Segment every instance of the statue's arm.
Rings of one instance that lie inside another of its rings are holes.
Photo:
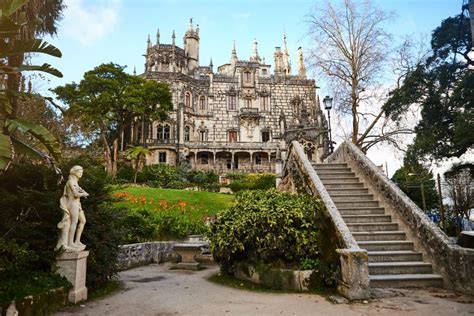
[[[71,184],[70,182],[69,186],[74,196],[74,197],[78,198],[83,197],[88,197],[86,196],[90,195],[81,188],[77,185],[75,184]]]

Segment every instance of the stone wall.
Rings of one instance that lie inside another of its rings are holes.
[[[118,259],[118,264],[119,270],[124,270],[132,268],[137,266],[144,265],[152,263],[159,263],[170,260],[174,242],[146,242],[142,243],[123,245],[120,248]]]
[[[461,247],[453,243],[443,231],[430,220],[427,216],[396,184],[391,181],[353,144],[346,141],[326,160],[330,162],[346,162],[361,180],[368,186],[370,192],[389,210],[414,241],[417,248],[433,263],[435,271],[443,276],[446,286],[449,288],[467,293],[474,294],[474,250]]]

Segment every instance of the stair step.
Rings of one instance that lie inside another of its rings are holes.
[[[389,215],[374,215],[370,214],[368,215],[343,215],[342,217],[346,223],[346,224],[351,223],[390,223],[391,221],[391,216]]]
[[[332,193],[334,194],[330,194],[331,198],[334,202],[338,201],[342,202],[355,201],[373,201],[373,195],[371,194],[354,194],[348,193],[350,194],[340,193]]]
[[[339,183],[325,183],[325,186],[327,190],[338,189],[343,189],[341,190],[350,189],[359,189],[363,188],[363,183],[361,182],[347,183],[341,182]]]
[[[327,177],[324,175],[319,176],[324,185],[337,184],[353,184],[357,183],[358,184],[362,184],[357,177],[351,177],[339,178]]]
[[[313,167],[317,169],[330,169],[335,168],[348,167],[346,163],[315,163],[317,164],[313,164]]]
[[[317,173],[321,180],[322,179],[336,179],[341,180],[348,179],[352,179],[356,178],[355,174],[352,172],[348,172],[332,173],[334,172],[329,173],[321,172],[322,173],[318,172]]]
[[[348,223],[346,224],[351,232],[364,232],[383,231],[397,231],[398,229],[398,224],[396,223]]]
[[[431,263],[427,262],[416,262],[410,261],[412,262],[371,262],[368,264],[369,270],[369,274],[373,275],[392,274],[432,274],[433,272]]]
[[[406,235],[404,231],[376,231],[374,232],[353,232],[352,234],[356,241],[374,241],[395,240],[406,240]]]
[[[367,195],[368,193],[368,189],[366,188],[361,187],[355,188],[328,188],[326,185],[326,189],[330,194],[331,196],[335,194],[354,194]]]
[[[316,172],[319,174],[324,174],[324,175],[328,174],[332,175],[347,174],[355,175],[351,170],[351,169],[347,167],[348,168],[340,168],[322,169],[316,169]]]
[[[386,251],[409,250],[413,250],[414,246],[412,241],[400,240],[396,240],[394,241],[362,241],[358,242],[359,247],[368,251]]]
[[[441,276],[436,274],[394,274],[392,275],[369,275],[371,287],[377,288],[392,287],[443,287],[443,280]]]
[[[342,208],[338,207],[338,211],[339,211],[341,215],[358,215],[379,214],[384,214],[385,212],[384,208],[380,207],[354,207]]]
[[[336,200],[335,202],[333,198],[333,201],[336,205],[338,209],[340,208],[359,207],[378,207],[380,202],[371,200],[367,200],[349,201],[342,201]]]
[[[369,262],[402,262],[413,261],[418,262],[423,260],[423,256],[420,252],[410,251],[368,251],[368,256]]]

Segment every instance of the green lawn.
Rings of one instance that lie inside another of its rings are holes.
[[[122,199],[118,204],[131,209],[144,209],[155,210],[158,206],[163,207],[165,204],[165,208],[170,205],[177,205],[183,208],[190,209],[208,210],[207,214],[210,216],[214,215],[218,212],[231,206],[234,200],[234,195],[216,193],[200,191],[165,189],[146,187],[121,187],[114,190],[114,195]]]

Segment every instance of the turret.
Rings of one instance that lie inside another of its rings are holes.
[[[199,67],[199,25],[194,31],[191,17],[189,27],[184,37],[184,48],[187,58],[188,72],[192,72]]]
[[[283,52],[282,52],[280,47],[275,47],[274,57],[275,71],[275,75],[282,75],[284,74],[283,59]]]
[[[261,59],[258,53],[258,49],[257,47],[258,43],[255,38],[253,44],[253,52],[251,58],[250,56],[250,61],[261,63]]]

